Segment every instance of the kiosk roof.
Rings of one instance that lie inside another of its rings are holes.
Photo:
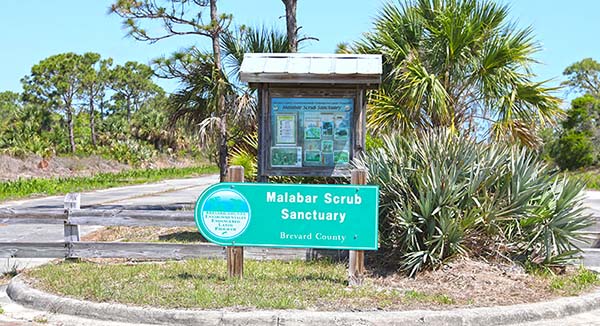
[[[245,82],[252,83],[299,83],[354,84],[364,84],[372,87],[380,84],[382,71],[382,56],[377,54],[320,54],[298,53],[246,53],[240,69],[240,79]]]

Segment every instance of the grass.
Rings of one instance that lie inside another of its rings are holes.
[[[435,302],[439,304],[450,305],[455,303],[454,300],[445,294],[429,294],[419,291],[413,290],[409,290],[404,293],[405,299],[423,303],[430,302]]]
[[[575,274],[566,276],[558,275],[552,277],[550,284],[552,290],[561,295],[573,296],[578,294],[591,287],[600,285],[600,279],[597,274],[582,267],[580,267]]]
[[[22,270],[15,261],[11,262],[11,258],[7,258],[4,264],[4,265],[6,269],[1,275],[0,273],[0,284],[4,284],[9,282],[8,281],[20,273]]]
[[[163,179],[189,177],[218,172],[218,168],[214,166],[201,166],[197,167],[172,168],[154,169],[142,169],[130,170],[117,173],[102,173],[87,177],[77,177],[55,178],[46,179],[44,178],[18,179],[13,181],[0,182],[0,200],[16,199],[44,195],[54,195],[100,189],[158,181]]]
[[[568,172],[568,175],[574,177],[582,179],[586,182],[586,189],[591,190],[600,190],[600,170],[596,169],[591,170],[583,171],[576,171]]]
[[[436,310],[459,306],[489,306],[535,302],[562,296],[578,295],[600,286],[600,281],[596,274],[581,267],[577,269],[569,268],[561,275],[556,275],[548,270],[535,269],[528,274],[519,273],[505,276],[491,276],[485,270],[474,275],[471,268],[482,265],[467,261],[453,269],[454,276],[447,278],[437,272],[424,274],[414,279],[393,275],[386,277],[378,274],[366,278],[363,287],[349,287],[347,283],[347,267],[343,264],[326,261],[244,261],[244,279],[228,279],[225,260],[196,260],[149,263],[117,263],[113,260],[78,261],[47,265],[23,272],[37,288],[60,295],[99,302],[116,302],[131,305],[169,308],[250,310],[255,309],[301,309],[331,311],[355,311],[429,309]],[[519,286],[507,286],[508,280]]]
[[[38,286],[47,291],[88,300],[170,308],[189,308],[212,309],[231,307],[238,309],[311,309],[326,310],[387,309],[417,302],[421,304],[452,304],[452,299],[442,295],[430,295],[378,287],[368,281],[361,287],[351,288],[347,287],[347,268],[342,264],[320,261],[316,262],[244,261],[244,279],[228,279],[226,264],[224,260],[199,260],[179,261],[154,264],[114,264],[108,265],[86,262],[48,265],[26,272],[36,280]]]

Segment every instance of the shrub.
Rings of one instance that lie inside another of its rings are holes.
[[[559,139],[557,143],[556,154],[555,160],[561,169],[567,169],[571,170],[592,165],[594,162],[593,148],[592,143],[589,137],[586,133],[569,130],[564,133]]]
[[[382,146],[383,142],[382,142],[381,138],[376,137],[369,134],[366,135],[365,144],[365,149],[368,151],[377,149],[377,148]]]
[[[244,175],[246,181],[252,181],[256,180],[258,169],[257,155],[258,149],[258,133],[250,133],[243,137],[241,141],[231,145],[231,150],[229,154],[229,165],[238,165],[244,167]]]
[[[105,157],[116,160],[122,163],[125,163],[132,166],[139,166],[143,163],[149,162],[156,154],[152,147],[152,146],[129,139],[124,141],[119,140],[111,142],[110,146],[101,147],[99,150]]]
[[[244,151],[240,151],[232,154],[228,163],[232,166],[236,165],[244,167],[244,177],[246,181],[252,181],[256,179],[257,171],[257,162],[256,157],[253,153],[249,153]]]
[[[379,226],[381,247],[391,257],[394,264],[412,275],[424,268],[438,266],[447,259],[456,255],[467,254],[501,256],[528,263],[544,265],[563,264],[576,257],[578,250],[574,242],[580,236],[575,232],[589,225],[591,218],[583,214],[581,192],[584,183],[561,176],[527,150],[500,144],[483,144],[445,130],[407,136],[393,135],[383,137],[383,145],[355,161],[356,167],[369,168],[369,181],[380,186],[380,211]]]

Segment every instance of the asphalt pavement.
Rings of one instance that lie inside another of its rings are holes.
[[[588,212],[596,218],[596,224],[589,228],[590,231],[600,232],[600,191],[586,191],[586,195],[585,202]]]

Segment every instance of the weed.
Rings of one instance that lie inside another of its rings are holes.
[[[11,258],[7,258],[6,263],[6,268],[2,275],[3,278],[10,278],[14,277],[20,273],[21,271],[16,261],[11,262]]]
[[[447,295],[445,294],[437,294],[432,296],[432,301],[442,304],[450,305],[455,303],[453,299]]]
[[[420,302],[427,302],[436,303],[444,305],[450,305],[455,303],[452,298],[445,294],[429,294],[422,292],[414,290],[409,290],[404,293],[404,297],[407,301]]]
[[[597,274],[580,266],[576,273],[573,275],[563,276],[561,275],[553,276],[550,283],[550,288],[554,291],[563,295],[577,295],[593,286],[600,285],[600,279]]]
[[[418,301],[424,301],[427,296],[425,293],[418,291],[413,290],[409,290],[405,292],[404,297],[409,300]]]
[[[46,316],[40,315],[33,318],[33,320],[34,322],[39,323],[48,323],[48,320]]]

